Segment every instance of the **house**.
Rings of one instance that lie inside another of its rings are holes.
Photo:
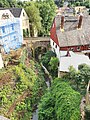
[[[24,36],[26,37],[30,36],[30,30],[29,23],[29,19],[24,9],[22,8],[11,8],[9,9],[11,13],[12,13],[15,18],[20,18],[20,23],[22,27],[22,28],[23,32],[22,30]]]
[[[56,53],[58,58],[60,62],[59,69],[59,71],[68,72],[68,70],[69,66],[73,66],[74,68],[78,69],[78,65],[84,63],[90,65],[90,59],[89,61],[90,55],[90,16],[88,15],[84,16],[82,13],[76,14],[76,15],[72,13],[73,11],[66,9],[68,10],[63,13],[58,15],[54,18],[52,26],[50,32],[50,42],[52,50]],[[66,54],[63,56],[62,57],[61,51]],[[81,55],[78,53],[82,53]],[[86,56],[84,55],[88,55],[88,57]],[[69,11],[69,15],[68,13]],[[71,15],[70,13],[71,11]]]
[[[77,52],[88,51],[85,53],[87,54],[87,52],[88,52],[89,58],[90,56],[90,18],[89,14],[88,16],[83,16],[83,14],[79,14],[71,16],[68,16],[68,14],[62,14],[64,15],[59,15],[55,17],[50,31],[50,41],[52,49],[57,53],[58,59],[59,57],[59,52],[60,50],[65,51],[72,50],[73,52]]]
[[[22,31],[20,23],[20,19],[18,18],[16,19],[11,12],[7,9],[0,9],[0,47],[1,45],[4,49],[4,52],[7,53],[9,53],[11,49],[16,49],[20,47],[22,45],[23,39]]]

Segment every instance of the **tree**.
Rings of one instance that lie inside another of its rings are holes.
[[[46,0],[42,2],[38,2],[39,5],[38,5],[40,13],[40,15],[42,19],[41,21],[42,25],[42,29],[40,33],[40,35],[46,36],[49,35],[50,29],[53,21],[54,15],[55,17],[56,6],[53,0]]]
[[[90,79],[90,66],[89,66],[85,64],[82,64],[78,66],[78,70],[75,70],[72,65],[69,69],[69,73],[68,73],[64,76],[63,77],[63,78],[67,78],[67,80],[71,83],[69,84],[73,87],[72,88],[78,91],[83,95],[85,95],[86,91],[86,88]]]
[[[70,66],[69,70],[69,74],[70,78],[69,79],[74,82],[72,83],[76,85],[75,87],[74,85],[74,89],[78,90],[79,89],[79,85],[80,85],[82,80],[80,71],[76,71],[73,67],[74,66]]]
[[[88,106],[85,106],[85,120],[90,120],[90,105],[86,105]]]
[[[16,0],[7,0],[11,8],[12,7],[16,7],[17,5],[17,4]]]
[[[51,57],[55,57],[57,55],[52,51],[48,51],[42,56],[41,61],[46,68],[48,69],[49,68],[49,64]]]
[[[23,2],[18,0],[17,3],[18,6],[20,7],[24,7],[24,3]]]
[[[55,108],[54,110],[55,106],[55,101],[52,96],[50,92],[47,92],[42,98],[39,105],[39,116],[38,120],[55,120],[56,117],[55,112]]]
[[[27,7],[25,9],[29,18],[31,29],[31,36],[34,36],[34,32],[35,30],[39,31],[41,28],[41,18],[39,13],[39,9],[35,6],[34,2],[29,2],[29,6],[25,6]]]
[[[86,87],[90,79],[90,66],[89,66],[85,64],[81,64],[82,66],[81,70],[79,65],[79,69],[81,73],[82,78],[86,85]]]
[[[5,7],[3,8],[9,7],[9,2],[6,0],[0,0],[0,7]]]
[[[58,78],[57,78],[53,80],[51,88],[42,98],[42,99],[39,105],[39,120],[80,120],[80,112],[79,108],[80,102],[81,97],[79,93],[73,90],[68,83],[63,82],[63,80]]]
[[[54,78],[58,76],[58,67],[59,61],[57,57],[51,57],[49,64],[50,65],[49,68],[51,74],[53,78]]]

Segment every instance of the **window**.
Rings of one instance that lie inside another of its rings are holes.
[[[16,38],[16,36],[14,36],[14,41]]]
[[[26,32],[26,33],[29,38],[29,31],[27,27]]]
[[[11,26],[12,30],[14,30],[14,25],[12,23]]]
[[[77,51],[80,51],[80,47],[77,47]]]
[[[23,11],[23,16],[25,16],[24,12]]]
[[[3,25],[2,30],[2,32],[5,33],[5,27]]]
[[[57,48],[57,45],[55,45],[55,48]]]
[[[54,41],[53,44],[54,46]]]
[[[74,51],[74,48],[71,48],[71,51]]]

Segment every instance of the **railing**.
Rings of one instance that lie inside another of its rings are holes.
[[[24,40],[33,41],[50,41],[50,37],[31,37],[27,38],[24,38]]]

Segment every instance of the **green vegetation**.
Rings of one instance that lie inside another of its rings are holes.
[[[80,94],[72,89],[68,83],[63,82],[63,79],[60,79],[58,78],[53,80],[52,85],[49,91],[47,91],[47,93],[43,96],[39,105],[39,120],[80,120],[80,107],[79,109],[80,102],[80,98],[81,100]]]
[[[18,7],[25,8],[26,11],[28,15],[30,24],[30,36],[32,36],[33,37],[36,32],[37,32],[39,36],[48,36],[50,34],[50,30],[53,20],[53,19],[55,15],[56,10],[56,6],[53,0],[35,1],[37,2],[31,1],[23,1],[23,2],[19,0],[0,0],[0,7],[8,8],[11,7]],[[24,37],[28,36],[29,33],[28,33],[24,31]]]
[[[7,0],[0,0],[0,7],[5,7],[3,8],[8,7],[10,6]]]
[[[53,19],[55,15],[56,6],[53,0],[43,0],[45,1],[41,1],[33,2],[34,1],[30,2],[25,2],[24,8],[25,8],[27,13],[29,17],[30,23],[31,36],[34,36],[34,31],[37,31],[39,36],[48,36],[50,32],[50,30],[52,23]]]
[[[85,120],[90,120],[90,105],[87,105],[85,108]]]
[[[30,24],[30,25],[31,30],[30,28],[31,32],[30,30],[31,34],[30,32],[31,36],[34,36],[34,32],[36,31],[40,31],[41,27],[41,19],[40,15],[39,10],[35,5],[33,2],[29,2],[29,4],[26,4],[25,9],[29,18]]]
[[[31,119],[32,115],[32,112],[36,109],[36,105],[37,107],[39,100],[40,102],[41,97],[44,93],[46,89],[46,85],[45,82],[41,68],[38,64],[38,63],[32,60],[29,60],[25,55],[27,54],[25,48],[24,50],[20,60],[18,61],[21,62],[17,65],[8,66],[7,68],[0,71],[0,114],[5,116],[11,119],[12,120],[27,120]]]
[[[48,51],[42,56],[41,61],[46,68],[48,69],[49,64],[51,57],[55,57],[57,55],[52,51]]]
[[[77,6],[86,6],[88,9],[90,7],[89,2],[89,0],[69,0],[68,3],[68,7],[70,7],[74,6],[72,7]],[[60,1],[56,1],[55,3],[58,7],[62,7],[64,2],[66,1],[64,0],[58,0]]]
[[[66,78],[68,82],[69,82],[73,89],[79,92],[83,95],[85,95],[86,91],[87,85],[90,79],[90,66],[89,66],[85,64],[82,64],[78,66],[79,71],[78,69],[78,71],[76,70],[71,66],[69,69],[69,73],[68,73],[64,76],[63,77],[65,80]]]
[[[37,2],[37,5],[39,9],[40,15],[40,16],[42,19],[41,20],[42,28],[39,34],[41,36],[48,36],[50,32],[50,30],[53,20],[55,16],[56,6],[53,0],[45,0],[42,2]]]
[[[54,78],[58,76],[58,66],[59,62],[58,58],[57,58],[55,53],[52,51],[48,51],[42,56],[41,61],[44,66],[45,66],[52,76]]]
[[[16,0],[0,0],[0,7],[8,8],[9,7],[19,7],[19,5]]]

